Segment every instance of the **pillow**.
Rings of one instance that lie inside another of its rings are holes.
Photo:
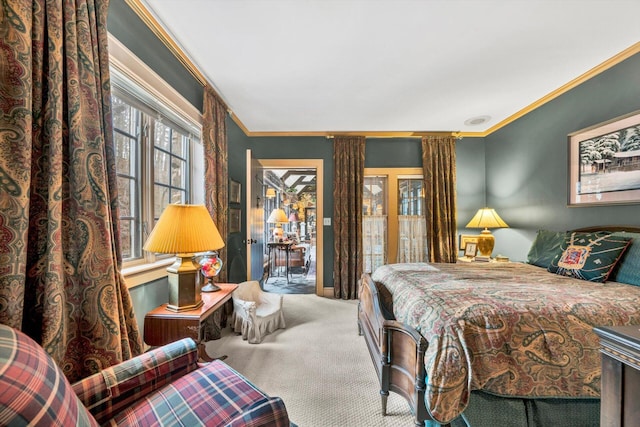
[[[584,233],[572,232],[566,234],[565,241],[561,246],[562,252],[555,256],[548,268],[548,272],[594,282],[605,282],[632,238],[613,235],[609,232],[602,232]]]
[[[611,274],[610,279],[617,282],[640,286],[640,233],[616,232],[612,234],[615,236],[631,237],[633,240],[625,251]]]
[[[527,263],[541,267],[548,268],[554,257],[562,252],[561,247],[564,242],[566,233],[564,232],[557,232],[545,230],[539,230],[535,239],[529,251],[527,258]]]

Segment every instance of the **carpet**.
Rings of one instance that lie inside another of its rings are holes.
[[[284,277],[270,277],[262,286],[264,291],[273,293],[290,294],[315,294],[316,290],[315,276],[295,275],[291,275],[289,281]]]
[[[292,295],[284,295],[284,310],[287,327],[266,336],[261,344],[251,344],[224,328],[221,339],[205,343],[209,355],[228,355],[225,361],[269,395],[282,397],[291,420],[300,427],[414,426],[408,403],[396,393],[391,393],[388,400],[388,416],[382,417],[378,381],[363,337],[358,335],[357,320],[357,300],[339,300],[309,295]]]

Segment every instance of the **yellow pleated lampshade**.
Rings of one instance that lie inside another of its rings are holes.
[[[205,205],[170,204],[164,210],[144,245],[144,249],[151,252],[173,254],[202,252],[221,249],[225,244]]]
[[[487,208],[483,208],[478,210],[478,211],[475,215],[466,226],[468,228],[508,228],[508,226],[496,212],[495,209]]]

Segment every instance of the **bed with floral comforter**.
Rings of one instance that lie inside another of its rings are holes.
[[[459,416],[468,404],[471,390],[481,390],[501,396],[579,398],[598,398],[600,391],[600,360],[598,336],[592,331],[594,326],[629,324],[640,324],[640,287],[613,282],[594,283],[549,273],[546,269],[522,263],[479,263],[433,264],[393,264],[380,267],[371,276],[372,280],[385,286],[392,296],[392,309],[396,320],[414,328],[429,342],[424,357],[426,372],[425,404],[430,416],[437,421],[446,423]]]

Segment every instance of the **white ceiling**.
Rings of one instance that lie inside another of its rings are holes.
[[[621,52],[640,42],[640,0],[140,0],[213,86],[246,129],[252,133],[375,132],[431,132],[438,131],[485,132]],[[478,125],[466,125],[466,120],[489,115],[489,121]]]

